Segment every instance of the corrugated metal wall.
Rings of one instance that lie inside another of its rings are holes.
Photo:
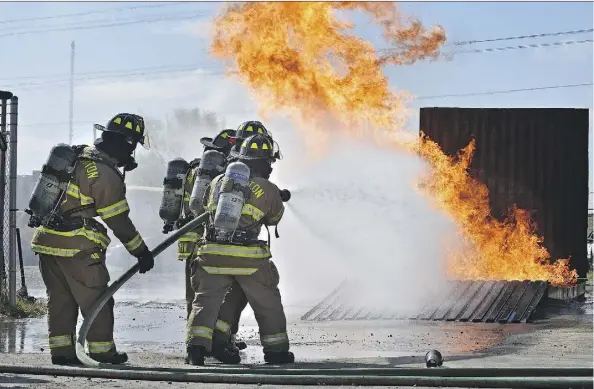
[[[470,142],[472,138],[476,138],[476,152],[471,167],[473,175],[488,186],[494,216],[500,218],[507,213],[507,209],[515,203],[521,208],[534,211],[533,218],[538,224],[540,233],[544,238],[544,243],[554,259],[571,256],[571,263],[581,278],[587,274],[586,244],[588,196],[588,133],[589,121],[587,109],[516,108],[512,109],[444,108],[420,108],[420,130],[440,145],[446,154],[452,155]]]

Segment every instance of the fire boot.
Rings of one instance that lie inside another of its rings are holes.
[[[82,366],[83,364],[75,357],[56,356],[52,356],[51,358],[52,364],[56,365],[67,366]]]
[[[265,352],[264,355],[264,361],[270,364],[282,364],[293,363],[294,361],[294,354],[291,352]]]
[[[239,354],[239,350],[232,343],[224,344],[213,344],[211,354],[212,356],[222,363],[227,364],[239,364],[241,361],[241,357]]]
[[[115,352],[117,353],[113,354],[107,356],[103,354],[89,354],[90,357],[95,360],[101,363],[116,364],[122,364],[127,362],[128,361],[128,357],[126,353],[122,352]]]
[[[238,350],[243,350],[247,348],[247,346],[246,342],[242,341],[237,341],[236,338],[236,334],[232,334],[230,339],[231,343],[235,345],[235,348],[236,346]]]
[[[187,352],[186,363],[197,366],[204,366],[204,362],[206,350],[203,346],[187,346]]]

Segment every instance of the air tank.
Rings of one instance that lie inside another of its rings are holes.
[[[224,172],[226,163],[226,155],[215,150],[208,150],[203,154],[198,167],[196,180],[195,180],[190,198],[189,207],[192,212],[195,216],[199,216],[203,211],[203,206],[202,201],[207,187],[214,178]]]
[[[168,232],[172,230],[174,223],[180,218],[183,205],[184,191],[184,186],[190,166],[188,162],[181,158],[175,158],[168,163],[167,168],[166,175],[163,181],[163,193],[159,213],[160,218],[164,221],[165,225],[164,232]]]
[[[226,241],[231,241],[234,233],[238,226],[243,206],[246,200],[244,193],[249,193],[249,186],[250,170],[248,166],[241,162],[234,162],[229,164],[226,170],[220,186],[216,211],[213,221],[213,225],[217,241],[219,240]]]
[[[66,144],[60,143],[53,147],[50,152],[45,164],[43,166],[32,193],[29,202],[29,209],[25,211],[31,216],[29,223],[29,227],[37,227],[41,225],[47,225],[54,217],[59,205],[61,199],[66,191],[74,170],[77,159],[77,154],[73,148]]]

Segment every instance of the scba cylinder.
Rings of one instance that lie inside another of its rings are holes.
[[[235,231],[238,226],[243,206],[246,200],[245,194],[249,193],[249,186],[250,170],[248,166],[241,162],[232,162],[227,168],[220,187],[216,210],[213,222],[213,225],[217,240],[231,240]]]
[[[167,224],[175,223],[181,215],[184,193],[184,187],[188,171],[190,167],[188,162],[181,158],[175,158],[168,163],[167,168],[166,175],[163,182],[163,194],[161,204],[159,210],[159,217]]]
[[[35,227],[41,225],[47,225],[54,216],[58,208],[60,200],[67,188],[72,176],[78,156],[74,149],[70,145],[59,143],[51,149],[46,162],[43,166],[32,193],[29,202],[29,208],[27,213],[31,214],[30,226]]]
[[[226,160],[226,155],[215,150],[208,150],[203,155],[197,170],[197,177],[194,183],[190,198],[189,207],[196,217],[203,212],[203,206],[202,201],[207,188],[211,181],[225,170]]]

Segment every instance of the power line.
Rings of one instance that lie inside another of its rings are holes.
[[[160,16],[160,18],[123,21],[112,23],[89,25],[88,24],[70,27],[52,28],[24,31],[18,31],[4,34],[0,34],[0,37],[34,34],[52,32],[66,31],[83,30],[113,27],[117,27],[136,24],[147,23],[153,23],[167,21],[173,21],[188,20],[202,18],[206,16],[204,13],[188,15],[187,14],[180,15]]]
[[[454,55],[461,54],[471,54],[491,52],[512,50],[527,49],[543,47],[551,47],[575,44],[579,44],[590,43],[594,42],[591,38],[586,40],[581,40],[559,41],[555,42],[534,44],[524,45],[510,46],[500,47],[481,49],[474,49],[470,50],[458,51],[455,49],[449,52],[440,54],[441,56],[450,58]],[[401,50],[400,48],[384,48],[377,51],[380,52],[391,52]]]
[[[62,14],[46,16],[35,17],[25,18],[6,20],[1,20],[0,24],[18,23],[23,22],[55,19],[75,17],[97,14],[122,11],[129,10],[167,7],[188,4],[184,2],[177,3],[171,2],[170,3],[160,4],[138,5],[125,7],[121,7],[97,10],[85,11],[85,12]]]
[[[565,35],[571,35],[585,33],[589,33],[594,32],[594,29],[585,29],[573,30],[557,32],[541,33],[528,35],[522,35],[506,37],[498,38],[486,39],[478,40],[458,41],[450,43],[444,46],[458,46],[469,45],[479,43],[486,43],[500,41],[518,40],[525,39],[532,39],[544,37],[560,36]]]
[[[592,43],[594,40],[588,39],[589,40],[571,41],[562,41],[547,43],[534,44],[513,46],[499,47],[493,48],[479,49],[459,51],[454,51],[455,54],[461,54],[482,53],[500,51],[514,50],[535,48],[559,46],[577,44]]]
[[[165,75],[177,73],[190,72],[198,70],[200,65],[196,64],[193,65],[166,65],[154,67],[130,69],[127,71],[101,71],[95,72],[79,73],[76,78],[77,81],[86,81],[102,79],[114,79],[135,76],[145,76],[155,74],[160,74]],[[473,54],[511,50],[528,49],[542,47],[558,47],[564,45],[590,43],[594,40],[584,40],[582,41],[564,41],[548,43],[492,48],[461,51],[455,52],[455,54]],[[66,83],[69,79],[57,80],[34,82],[28,82],[4,85],[3,88],[13,88],[18,87],[24,89],[39,89],[38,86]],[[27,76],[29,77],[11,78],[9,80],[43,78],[55,76]],[[212,76],[226,74],[221,70],[217,71],[207,72],[201,74]],[[451,58],[452,54],[442,54]],[[216,67],[210,67],[210,69],[216,69]],[[96,74],[98,76],[91,76]]]
[[[425,100],[438,98],[457,97],[464,97],[484,95],[506,94],[519,92],[530,91],[546,90],[551,89],[572,88],[577,87],[592,86],[593,84],[591,81],[590,83],[572,84],[549,86],[516,89],[500,90],[481,92],[461,94],[448,94],[440,95],[424,96],[420,96],[413,99],[418,100]]]
[[[414,97],[414,100],[425,100],[441,98],[456,97],[464,97],[486,95],[505,94],[529,91],[537,91],[551,89],[572,88],[577,87],[594,86],[593,81],[588,83],[559,85],[527,88],[515,89],[499,90],[482,92],[478,92],[462,94],[452,94],[432,95],[420,96]],[[55,126],[68,124],[68,122],[42,122],[40,123],[19,124],[20,127],[27,126]],[[244,111],[215,112],[216,114],[223,115],[236,115],[253,113],[253,110],[246,110]],[[74,124],[81,125],[99,123],[105,120],[97,120],[95,121],[82,121],[74,122]]]
[[[126,73],[122,73],[110,75],[103,75],[83,77],[75,77],[75,81],[89,81],[103,79],[112,79],[125,78],[135,76],[143,76],[157,74],[169,75],[182,72],[192,72],[197,70],[210,69],[206,67],[198,67],[198,65],[188,65],[186,66],[181,66],[178,68],[151,68],[155,70],[137,71],[133,71]],[[13,84],[3,85],[3,88],[8,89],[13,89],[17,87],[24,89],[37,89],[34,87],[42,85],[66,83],[70,81],[66,79],[60,80],[33,82],[28,82]],[[211,72],[202,72],[201,75],[222,75],[226,73],[223,71],[215,71]]]

